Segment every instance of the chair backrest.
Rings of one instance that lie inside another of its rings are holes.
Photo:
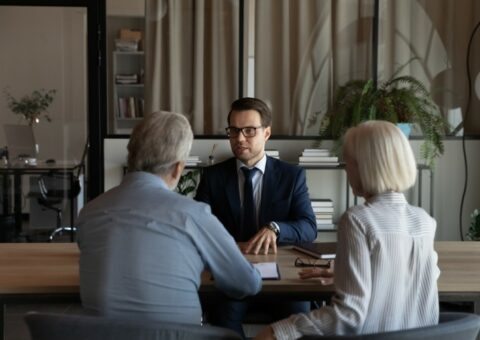
[[[412,339],[435,340],[475,340],[480,331],[480,317],[474,314],[462,313],[441,313],[439,323],[432,326],[409,329],[405,330],[371,334],[350,335],[328,336],[305,336],[301,338],[305,340],[310,339],[335,340],[341,339],[346,340],[395,340]]]
[[[30,312],[25,315],[25,319],[29,329],[32,340],[62,340],[66,339],[73,340],[148,340],[159,340],[196,339],[205,340],[209,339],[218,340],[238,340],[242,338],[231,330],[216,327],[147,321],[117,319],[98,316],[40,313]]]

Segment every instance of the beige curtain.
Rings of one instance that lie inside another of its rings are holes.
[[[480,21],[480,2],[476,0],[430,0],[416,1],[394,0],[392,1],[381,1],[380,14],[381,19],[380,26],[381,36],[380,45],[379,74],[382,79],[388,78],[402,65],[414,58],[403,70],[402,74],[413,75],[423,81],[430,90],[445,117],[450,109],[461,108],[464,115],[467,107],[467,92],[468,84],[466,70],[466,57],[468,41],[476,23]],[[471,108],[465,123],[465,131],[467,133],[480,133],[480,102],[478,97],[473,93]],[[480,72],[480,32],[477,32],[471,56],[472,62],[472,73],[473,81]]]
[[[368,79],[372,74],[372,21],[375,0],[255,0],[254,57],[255,70],[254,79],[255,95],[271,104],[273,111],[273,134],[278,135],[317,135],[318,123],[310,125],[310,118],[322,115],[330,109],[337,88],[352,79]],[[240,0],[147,0],[146,54],[146,111],[163,110],[180,112],[188,116],[196,134],[223,134],[229,105],[239,94],[238,84],[239,46],[238,17]],[[380,26],[378,66],[380,81],[390,77],[400,66],[413,58],[418,58],[403,69],[403,74],[415,75],[428,86],[445,114],[451,109],[458,107],[465,113],[467,97],[466,52],[469,35],[480,18],[480,0],[380,0]],[[474,91],[471,110],[466,125],[466,132],[480,132],[480,102]],[[480,31],[474,41],[472,79],[480,73]]]
[[[372,56],[371,51],[372,20],[374,8],[374,0],[256,0],[255,63],[255,95],[270,102],[274,113],[273,133],[285,135],[310,135],[318,133],[318,125],[309,126],[309,119],[317,113],[321,116],[330,108],[336,88],[351,79],[368,79],[371,75]],[[415,75],[427,85],[445,114],[452,108],[461,107],[465,113],[467,96],[467,81],[465,61],[468,39],[473,28],[480,19],[480,2],[476,0],[390,0],[380,2],[379,71],[380,81],[390,77],[399,67],[413,58],[419,58],[403,69],[403,74]],[[479,100],[474,94],[471,112],[466,123],[466,132],[480,132],[480,127]],[[472,55],[474,80],[479,72],[480,31]]]
[[[183,113],[189,118],[195,134],[223,134],[230,103],[238,97],[238,89],[239,35],[238,29],[239,7],[238,1],[220,0],[146,0],[146,112],[161,110]]]
[[[309,119],[317,113],[321,115],[326,112],[332,100],[334,87],[351,79],[365,79],[370,74],[371,26],[371,18],[373,11],[373,1],[369,0],[350,1],[320,0],[256,0],[255,95],[270,102],[273,110],[273,130],[274,134],[291,135],[317,134],[318,125],[309,126]]]

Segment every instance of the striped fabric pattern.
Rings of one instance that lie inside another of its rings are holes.
[[[336,290],[331,306],[324,307],[305,314],[293,315],[272,325],[277,339],[295,339],[307,334],[349,334],[372,333],[426,326],[438,323],[439,309],[437,282],[440,272],[437,263],[437,255],[434,249],[434,241],[436,222],[423,209],[409,205],[402,193],[387,192],[369,199],[365,204],[350,208],[341,218],[338,229],[337,255],[335,262],[335,280]]]

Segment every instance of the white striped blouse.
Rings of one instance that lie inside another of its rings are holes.
[[[277,339],[295,339],[308,334],[330,335],[335,334],[364,334],[404,329],[430,325],[438,323],[439,309],[437,282],[440,272],[437,263],[437,255],[434,249],[434,239],[436,223],[423,209],[409,205],[402,193],[389,192],[372,197],[363,205],[352,207],[343,214],[338,227],[338,239],[335,266],[335,285],[336,291],[330,306],[323,307],[306,314],[293,315],[272,325]]]

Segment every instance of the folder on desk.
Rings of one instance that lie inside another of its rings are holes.
[[[260,273],[263,281],[264,280],[280,280],[280,274],[278,266],[276,262],[261,262],[257,263],[253,263],[253,265]]]
[[[315,242],[311,243],[302,243],[294,245],[293,248],[294,249],[301,252],[319,259],[334,259],[336,254],[336,242]]]

